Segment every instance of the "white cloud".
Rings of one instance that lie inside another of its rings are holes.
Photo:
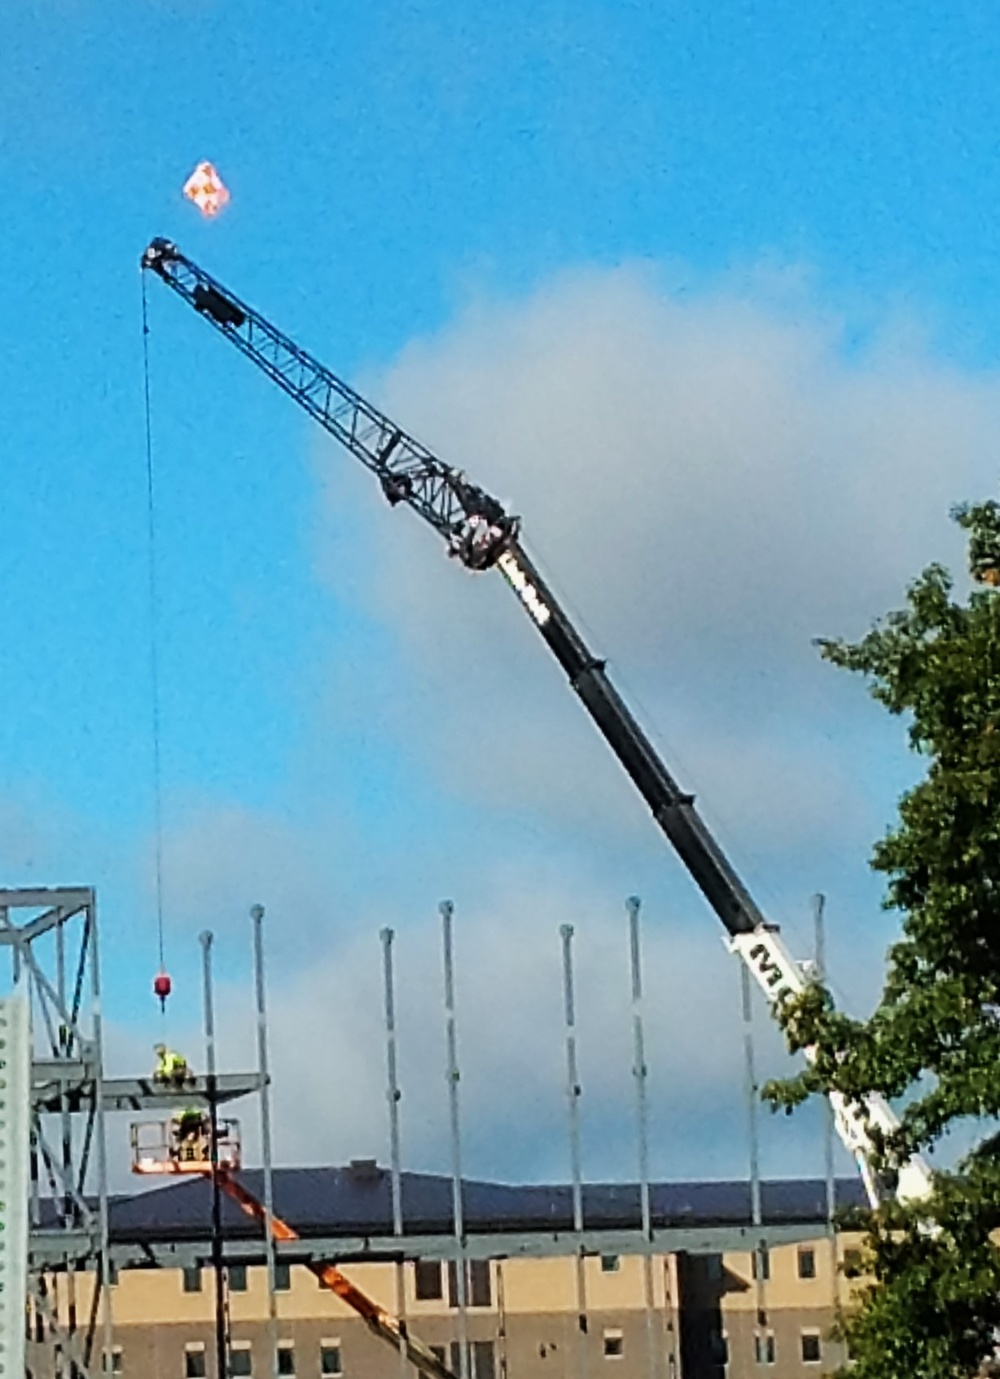
[[[307,956],[334,891],[334,844],[325,846],[303,820],[230,802],[203,800],[174,805],[173,811],[180,821],[164,836],[165,897],[173,931],[179,936],[189,936],[206,927],[226,934],[246,927],[249,906],[264,900],[284,917],[284,951],[291,964]]]
[[[815,635],[857,636],[882,611],[900,602],[907,581],[932,558],[961,565],[961,540],[947,518],[952,502],[993,492],[1000,377],[963,372],[936,358],[916,332],[887,319],[860,350],[850,340],[851,323],[818,303],[804,280],[751,277],[688,293],[670,288],[649,268],[566,274],[521,302],[476,302],[434,337],[414,342],[370,388],[393,416],[525,516],[525,541],[597,652],[612,654],[612,673],[744,871],[761,871],[778,893],[807,857],[846,887],[863,887],[867,852],[912,772],[899,727],[868,702],[862,686],[819,662]],[[459,797],[537,821],[543,837],[575,842],[587,865],[651,831],[645,812],[499,580],[468,576],[445,558],[420,524],[372,505],[363,588],[402,651],[400,675],[367,689],[363,706],[340,683],[335,708],[376,719]],[[716,1096],[732,1107],[736,1074],[710,1065],[715,979],[707,982],[698,944],[678,962],[675,936],[673,958],[655,980],[680,973],[692,1007],[677,1006],[681,1026],[694,1032],[695,1055],[680,1071],[681,1104],[694,1114],[693,1088],[702,1088],[701,1115]],[[852,963],[842,977],[850,998],[872,1000],[890,923],[869,913],[848,917]],[[493,1088],[531,1089],[516,1040],[504,1042],[499,1028],[480,1050],[504,1048],[485,1081]],[[476,931],[486,971],[500,971],[511,910]],[[327,471],[343,505],[342,456]],[[731,1026],[732,991],[718,1002]]]
[[[654,735],[741,865],[781,894],[817,858],[841,881],[863,874],[865,853],[906,773],[898,725],[886,724],[857,685],[816,662],[814,634],[859,634],[928,559],[961,557],[946,511],[953,501],[992,491],[1000,381],[950,370],[904,335],[849,355],[841,319],[812,302],[800,284],[746,281],[683,296],[643,268],[568,275],[520,303],[475,305],[434,338],[413,344],[374,388],[393,415],[525,515],[526,543],[570,594],[573,612]],[[626,954],[619,888],[637,842],[655,837],[643,808],[498,579],[465,576],[407,514],[384,511],[373,496],[362,562],[341,538],[320,556],[324,574],[366,591],[397,649],[391,662],[331,667],[331,710],[419,763],[469,809],[452,842],[459,943],[459,1009],[467,1170],[501,1177],[566,1175],[558,924],[576,924],[586,1173],[627,1176],[634,1168]],[[405,1164],[444,1170],[448,1154],[438,939],[426,895],[382,911],[410,872],[407,858],[337,854],[347,867],[377,869],[371,900],[331,927],[323,908],[338,879],[317,823],[205,806],[167,843],[176,910],[186,928],[261,898],[273,918],[272,1025],[278,1160],[314,1163],[383,1152],[386,1141],[378,927],[397,925]],[[691,888],[689,907],[649,916],[647,981],[655,1172],[660,1176],[739,1173],[745,1168],[736,970]],[[228,1066],[254,1062],[253,1022],[245,963],[227,969],[221,949],[237,935],[220,924],[220,1017]],[[775,1123],[764,1117],[765,1172],[820,1171],[816,1116]],[[847,923],[852,961],[844,976],[849,998],[871,998],[887,927],[858,914]],[[534,828],[534,841],[513,856],[486,834],[498,816]],[[341,455],[328,466],[342,523],[345,485],[363,493],[367,475],[347,480]],[[768,1031],[764,1071],[788,1066]]]
[[[752,281],[685,296],[667,293],[651,270],[627,269],[567,275],[521,303],[475,305],[438,335],[410,346],[380,381],[378,395],[392,414],[524,514],[526,545],[539,553],[618,677],[637,687],[655,722],[682,725],[684,763],[697,775],[729,778],[722,798],[741,832],[755,834],[745,803],[747,757],[775,758],[768,787],[769,812],[791,841],[822,828],[822,807],[802,810],[800,778],[829,778],[828,808],[845,806],[836,737],[863,693],[817,662],[813,636],[857,633],[900,596],[906,581],[930,558],[961,554],[946,515],[951,502],[993,489],[1000,379],[965,376],[896,340],[849,358],[844,347],[844,323],[812,304],[799,288],[756,296]],[[398,696],[393,711],[411,739],[415,722],[436,721],[435,756],[458,782],[574,817],[604,786],[593,736],[504,591],[436,556],[433,538],[405,516],[379,510],[372,518],[378,608],[408,651],[414,679]],[[710,761],[721,732],[730,766]],[[339,456],[329,482],[339,485]]]

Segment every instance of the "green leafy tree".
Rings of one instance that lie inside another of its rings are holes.
[[[954,517],[967,533],[970,571],[981,587],[957,599],[947,570],[933,564],[910,586],[905,607],[884,617],[860,642],[821,641],[824,658],[867,678],[872,696],[908,722],[910,747],[928,761],[926,775],[900,802],[898,823],[875,847],[871,865],[888,879],[885,906],[901,914],[902,938],[891,948],[882,999],[870,1019],[858,1022],[835,1010],[825,989],[815,984],[783,1014],[792,1048],[814,1047],[816,1060],[794,1079],[770,1084],[764,1093],[774,1106],[790,1109],[811,1094],[837,1090],[856,1101],[869,1091],[907,1100],[898,1132],[877,1141],[877,1163],[888,1179],[910,1155],[932,1150],[959,1122],[976,1133],[972,1147],[954,1172],[936,1172],[931,1197],[905,1206],[891,1200],[868,1217],[864,1272],[870,1281],[859,1286],[860,1306],[843,1322],[856,1379],[964,1379],[992,1371],[1000,1329],[1000,983],[1000,505],[990,502],[956,509]]]

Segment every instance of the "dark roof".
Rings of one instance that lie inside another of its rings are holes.
[[[274,1169],[274,1210],[304,1238],[388,1235],[392,1232],[390,1174],[386,1169],[339,1167]],[[211,1185],[205,1178],[189,1178],[162,1189],[112,1199],[110,1215],[111,1237],[116,1243],[201,1239],[208,1234],[211,1216]],[[467,1233],[572,1230],[572,1190],[568,1184],[516,1185],[465,1180],[463,1206]],[[751,1222],[751,1189],[746,1181],[655,1183],[650,1188],[653,1225],[659,1227],[745,1225]],[[443,1234],[452,1231],[452,1179],[443,1175],[404,1172],[401,1176],[404,1228],[407,1234]],[[825,1220],[825,1186],[822,1180],[776,1180],[762,1183],[762,1216],[767,1224],[815,1223]],[[640,1220],[640,1189],[634,1184],[587,1184],[583,1190],[584,1222],[589,1229],[636,1229]],[[261,1228],[228,1199],[223,1198],[224,1228],[228,1236],[258,1236]],[[861,1181],[852,1178],[836,1180],[837,1206],[865,1205]],[[261,1170],[249,1170],[239,1180],[259,1199],[264,1194]]]

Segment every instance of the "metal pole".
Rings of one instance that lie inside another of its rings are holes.
[[[663,1289],[666,1326],[669,1337],[669,1349],[667,1353],[667,1379],[683,1379],[679,1343],[679,1304],[678,1291],[675,1285],[677,1274],[677,1256],[665,1255],[662,1258]]]
[[[269,1057],[267,1022],[263,935],[264,907],[258,904],[249,910],[253,928],[253,943],[257,1025],[258,1070],[260,1077],[260,1117],[268,1302],[267,1334],[270,1357],[269,1371],[273,1379],[278,1379],[278,1329],[275,1267],[276,1263],[273,1233],[273,1171]]]
[[[96,894],[91,891],[88,917],[84,924],[89,923],[89,946],[91,985],[94,1074],[94,1114],[96,1137],[95,1147],[98,1183],[99,1265],[103,1288],[101,1300],[103,1343],[102,1366],[107,1372],[111,1371],[113,1350],[113,1318],[110,1279],[109,1224],[109,1203],[106,1128],[103,1091],[103,1022]],[[87,943],[88,936],[85,929],[83,943]]]
[[[633,1036],[633,1074],[635,1086],[641,1229],[646,1248],[643,1255],[644,1297],[648,1379],[656,1379],[657,1355],[654,1328],[654,1311],[655,1305],[652,1248],[652,1233],[649,1175],[648,1104],[647,1091],[648,1071],[645,1055],[640,922],[641,901],[638,896],[628,898],[629,937]]]
[[[560,927],[562,944],[564,1012],[569,1128],[572,1184],[573,1228],[576,1239],[575,1259],[576,1269],[577,1331],[576,1355],[578,1375],[584,1379],[588,1370],[586,1341],[588,1328],[585,1264],[582,1234],[584,1227],[579,1114],[579,1101],[582,1094],[577,1062],[573,958],[573,925],[565,924]]]
[[[497,1262],[496,1274],[497,1294],[497,1310],[498,1370],[500,1379],[508,1379],[509,1374],[508,1355],[508,1336],[504,1261],[501,1257]]]
[[[49,1327],[50,1334],[53,1338],[54,1368],[56,1379],[67,1379],[67,1369],[69,1362],[64,1348],[61,1334],[58,1328],[61,1323],[63,1310],[60,1306],[60,1294],[59,1275],[53,1271],[51,1282],[50,1306],[52,1311]]]
[[[443,901],[439,907],[442,923],[443,946],[444,996],[446,1020],[447,1054],[447,1076],[452,1153],[453,1205],[456,1293],[458,1317],[459,1367],[460,1379],[469,1379],[467,1271],[466,1266],[459,1099],[459,1084],[460,1074],[458,1065],[454,986],[453,920],[454,907],[451,901]]]
[[[73,1132],[67,1092],[64,1088],[60,1096],[61,1160],[63,1178],[62,1229],[68,1230],[79,1224],[79,1215],[71,1189],[76,1186],[73,1159]],[[56,986],[60,1009],[67,1012],[65,935],[64,920],[57,924],[55,934],[56,960]],[[66,1328],[71,1344],[75,1342],[77,1329],[77,1306],[75,1266],[70,1258],[66,1264],[65,1278],[66,1286]],[[68,1040],[69,1030],[60,1017],[56,1026],[54,1056],[64,1058],[69,1057]]]
[[[839,1314],[840,1298],[836,1229],[835,1225],[836,1197],[834,1165],[834,1115],[832,1105],[828,1098],[823,1098],[823,1149],[826,1227],[829,1251],[829,1267],[831,1271],[831,1299],[835,1317]],[[827,975],[825,922],[825,895],[818,893],[812,899],[814,930],[814,953],[816,976],[819,982],[825,983]]]
[[[752,1225],[756,1236],[753,1257],[756,1288],[756,1322],[755,1333],[758,1347],[767,1345],[764,1330],[767,1324],[764,1274],[769,1265],[766,1245],[761,1235],[762,1216],[758,1130],[758,1090],[752,1020],[752,996],[748,969],[741,963],[741,986],[746,1100],[747,1104]]]
[[[401,1238],[403,1234],[401,1179],[400,1103],[401,1093],[398,1083],[393,951],[394,931],[388,926],[379,931],[382,945],[386,1060],[386,1095],[389,1119],[391,1205],[394,1237]],[[399,1366],[401,1379],[407,1372],[405,1263],[400,1254],[395,1264],[396,1313],[400,1323]]]
[[[212,1219],[211,1252],[215,1286],[215,1315],[216,1379],[225,1379],[228,1373],[226,1323],[225,1271],[223,1247],[221,1197],[219,1178],[217,1085],[211,951],[213,940],[212,932],[205,930],[200,936],[203,952],[204,1029],[206,1056],[206,1079],[210,1121],[210,1157],[212,1172]]]

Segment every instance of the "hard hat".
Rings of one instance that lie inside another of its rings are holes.
[[[158,1055],[162,1055],[166,1053],[166,1045],[162,1043],[159,1043],[154,1046],[154,1052]]]

